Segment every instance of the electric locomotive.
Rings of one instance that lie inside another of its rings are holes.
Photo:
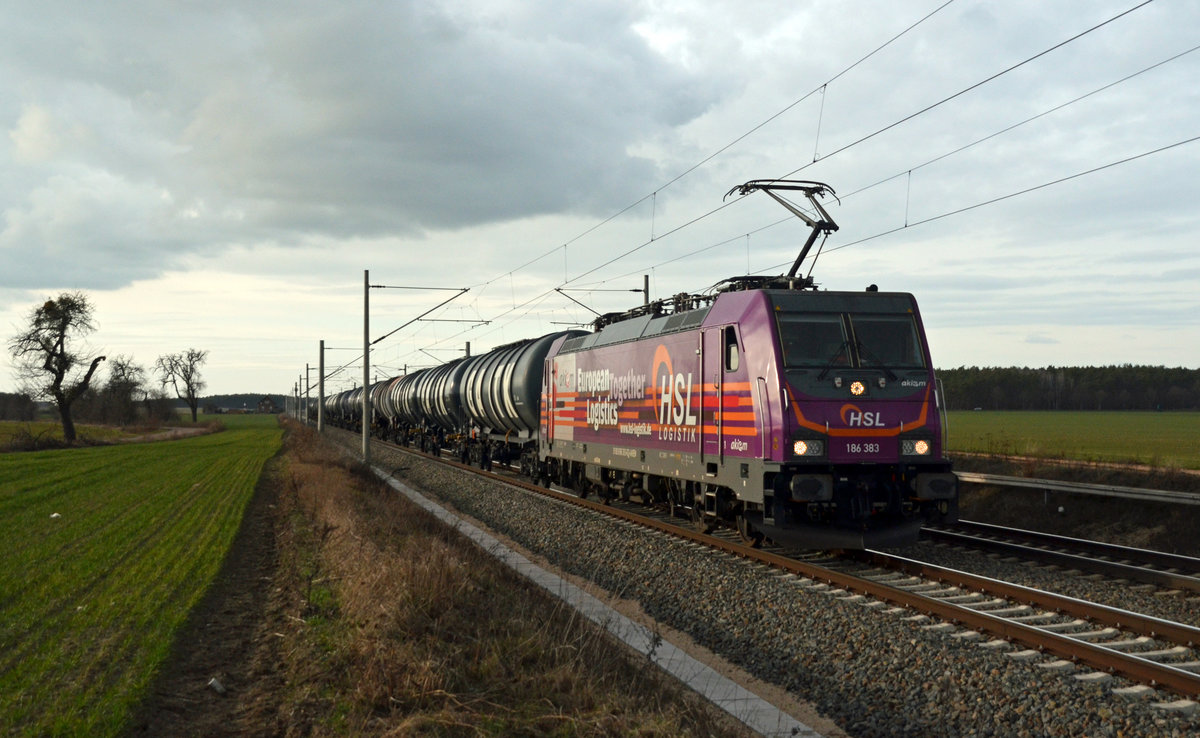
[[[580,476],[597,492],[641,493],[688,510],[700,526],[724,519],[752,539],[762,533],[774,540],[813,547],[857,548],[911,543],[924,520],[952,521],[957,515],[957,482],[946,459],[939,397],[915,298],[907,293],[799,291],[772,287],[723,291],[708,305],[663,316],[632,317],[585,336],[557,340],[546,360],[539,453],[548,479],[578,488]]]

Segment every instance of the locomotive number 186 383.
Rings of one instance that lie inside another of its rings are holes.
[[[854,454],[876,454],[880,452],[880,444],[869,442],[864,443],[858,442],[848,442],[846,445],[846,452]]]

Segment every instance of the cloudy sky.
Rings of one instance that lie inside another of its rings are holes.
[[[838,225],[812,271],[822,288],[911,291],[919,300],[938,367],[1139,364],[1200,368],[1200,50],[1200,3],[1193,0],[809,1],[592,0],[587,2],[476,0],[191,3],[18,0],[4,4],[0,55],[0,326],[8,342],[39,302],[68,290],[83,290],[96,308],[90,347],[152,367],[157,356],[193,347],[208,350],[208,392],[291,392],[308,365],[316,385],[319,341],[326,341],[330,391],[361,381],[364,269],[374,285],[470,290],[430,313],[454,291],[371,289],[370,330],[379,375],[432,364],[566,327],[603,313],[639,304],[643,275],[650,275],[651,298],[703,291],[730,275],[786,272],[808,229],[762,193],[722,198],[747,179],[786,177],[827,182],[841,199],[825,201]],[[7,349],[0,358],[0,392],[17,389]]]

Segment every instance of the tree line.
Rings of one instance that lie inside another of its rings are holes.
[[[1200,408],[1200,370],[1157,366],[1126,366],[1018,368],[963,367],[938,370],[948,409],[955,410],[985,409],[990,410],[1192,410]]]
[[[166,393],[167,386],[173,389],[176,397],[185,400],[196,422],[200,391],[206,386],[200,370],[207,357],[207,351],[191,349],[158,357],[153,368],[159,382],[154,386],[146,369],[127,356],[108,357],[86,347],[85,338],[96,330],[92,306],[86,295],[79,291],[63,293],[29,310],[27,327],[9,340],[8,345],[16,368],[21,392],[0,394],[0,419],[32,420],[36,409],[35,400],[51,400],[60,418],[64,439],[69,443],[76,440],[75,420],[80,419],[128,426],[141,421],[158,422],[175,419],[174,402]],[[106,379],[97,378],[102,363],[107,368]]]

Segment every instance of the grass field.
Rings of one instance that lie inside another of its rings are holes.
[[[218,571],[265,463],[279,450],[282,433],[274,416],[252,416],[227,424],[224,432],[167,442],[0,454],[0,519],[5,521],[3,560],[0,564],[0,733],[7,735],[112,735],[120,733],[168,651],[175,633]]]
[[[959,411],[949,413],[948,447],[950,452],[969,452],[1142,464],[1200,470],[1200,412],[1061,412]]]
[[[60,443],[63,438],[61,422],[57,421],[38,420],[30,422],[12,421],[0,421],[0,449],[4,449],[11,445],[14,439],[21,437]],[[76,426],[77,438],[83,442],[107,442],[117,440],[126,434],[118,428],[80,424]]]
[[[34,439],[38,448],[50,448],[62,445],[63,436],[61,423],[56,416],[52,418],[42,417],[33,421],[0,421],[0,453],[15,446],[24,451],[29,446],[28,441]],[[193,427],[190,412],[184,411],[177,421],[161,428],[123,428],[85,423],[76,423],[77,438],[80,445],[102,444],[136,439],[154,431],[178,427]],[[227,427],[251,427],[263,421],[264,416],[253,414],[211,414],[199,413],[196,425],[204,425],[215,422]]]

